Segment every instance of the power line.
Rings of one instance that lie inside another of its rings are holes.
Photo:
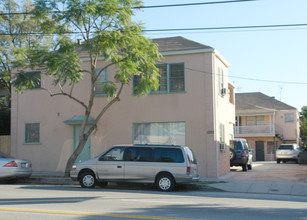
[[[199,28],[192,28],[172,29],[159,29],[143,30],[143,32],[161,32],[186,31],[205,31],[224,30],[236,30],[238,31],[252,29],[265,29],[269,28],[272,30],[279,28],[301,27],[307,27],[307,24],[281,24],[279,25],[266,25],[246,26],[239,26],[219,27]],[[0,33],[0,36],[7,36],[26,35],[40,35],[44,33],[38,32],[30,32],[28,33],[10,33],[12,34],[4,33]],[[63,32],[62,34],[79,34],[82,32]],[[52,35],[60,34],[60,33],[48,33]]]
[[[157,8],[170,7],[174,7],[191,6],[204,5],[219,4],[236,3],[244,2],[259,1],[257,0],[231,0],[229,1],[222,1],[210,2],[194,3],[178,4],[162,5],[145,6],[137,7],[133,7],[136,9],[140,9]]]
[[[164,32],[181,31],[191,31],[216,30],[222,30],[241,29],[251,29],[268,28],[272,28],[291,27],[306,27],[307,25],[307,24],[282,24],[278,25],[264,25],[246,26],[235,26],[217,27],[199,28],[185,28],[167,29],[148,29],[143,31],[146,32]]]
[[[263,79],[259,79],[244,77],[234,76],[228,75],[229,78],[235,78],[245,80],[256,81],[270,83],[286,84],[299,85],[307,85],[307,82],[295,82],[283,81],[269,80]],[[185,69],[196,72],[203,73],[210,75],[214,74],[211,72],[204,71],[191,68],[187,67],[185,67]],[[219,76],[220,75],[219,73],[215,73],[215,75]]]
[[[134,9],[144,9],[157,8],[174,7],[194,6],[201,5],[205,5],[222,4],[239,3],[243,2],[260,1],[258,0],[230,0],[228,1],[219,1],[211,2],[193,3],[179,4],[161,5],[144,6],[136,7],[131,7]],[[11,15],[25,15],[32,14],[29,12],[16,12],[14,13],[0,13],[0,16]],[[64,13],[65,11],[60,12],[52,11],[50,12],[53,13]]]

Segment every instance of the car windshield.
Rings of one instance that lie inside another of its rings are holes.
[[[281,145],[281,147],[280,145],[278,149],[281,150],[292,150],[293,149],[293,145]]]

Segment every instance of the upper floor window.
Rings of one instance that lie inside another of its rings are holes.
[[[41,88],[41,72],[39,71],[29,71],[25,73],[30,76],[31,76],[31,78],[33,82],[34,85],[33,85],[32,89],[37,89]]]
[[[294,114],[292,113],[285,113],[284,117],[285,121],[285,123],[293,123],[294,121]]]
[[[246,119],[246,125],[249,126],[261,125],[265,125],[265,121],[264,116],[247,116]]]
[[[97,68],[96,71],[95,75],[96,77],[99,73],[99,75],[95,83],[95,96],[104,96],[108,95],[104,92],[104,87],[107,82],[107,70],[105,69],[101,71],[101,68]]]
[[[223,96],[225,87],[224,82],[224,73],[223,69],[219,68],[218,69],[218,82],[219,86],[218,84],[219,91],[218,91],[221,96],[222,94]]]
[[[40,123],[26,123],[25,126],[25,143],[31,144],[32,143],[40,143]]]
[[[153,91],[150,93],[164,93],[177,92],[181,92],[185,91],[185,78],[184,63],[177,63],[173,64],[158,64],[157,67],[159,70],[160,77],[159,78],[159,84],[160,84],[157,90],[158,91]],[[136,87],[139,79],[139,76],[134,76],[133,82],[133,86]],[[136,93],[136,91],[133,92]]]

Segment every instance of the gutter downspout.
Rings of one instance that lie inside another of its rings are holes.
[[[217,100],[216,83],[217,74],[216,73],[216,53],[215,50],[212,54],[212,58],[213,64],[212,63],[213,72],[213,93],[213,111],[214,135],[215,140],[216,156],[216,176],[219,177],[219,171],[218,154],[218,147],[217,128],[216,124],[218,120],[217,117]]]

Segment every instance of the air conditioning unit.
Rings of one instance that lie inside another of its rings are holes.
[[[220,151],[222,152],[226,152],[226,144],[224,143],[220,143]]]
[[[228,91],[227,90],[226,88],[222,88],[221,90],[221,94],[224,95],[226,95]]]

